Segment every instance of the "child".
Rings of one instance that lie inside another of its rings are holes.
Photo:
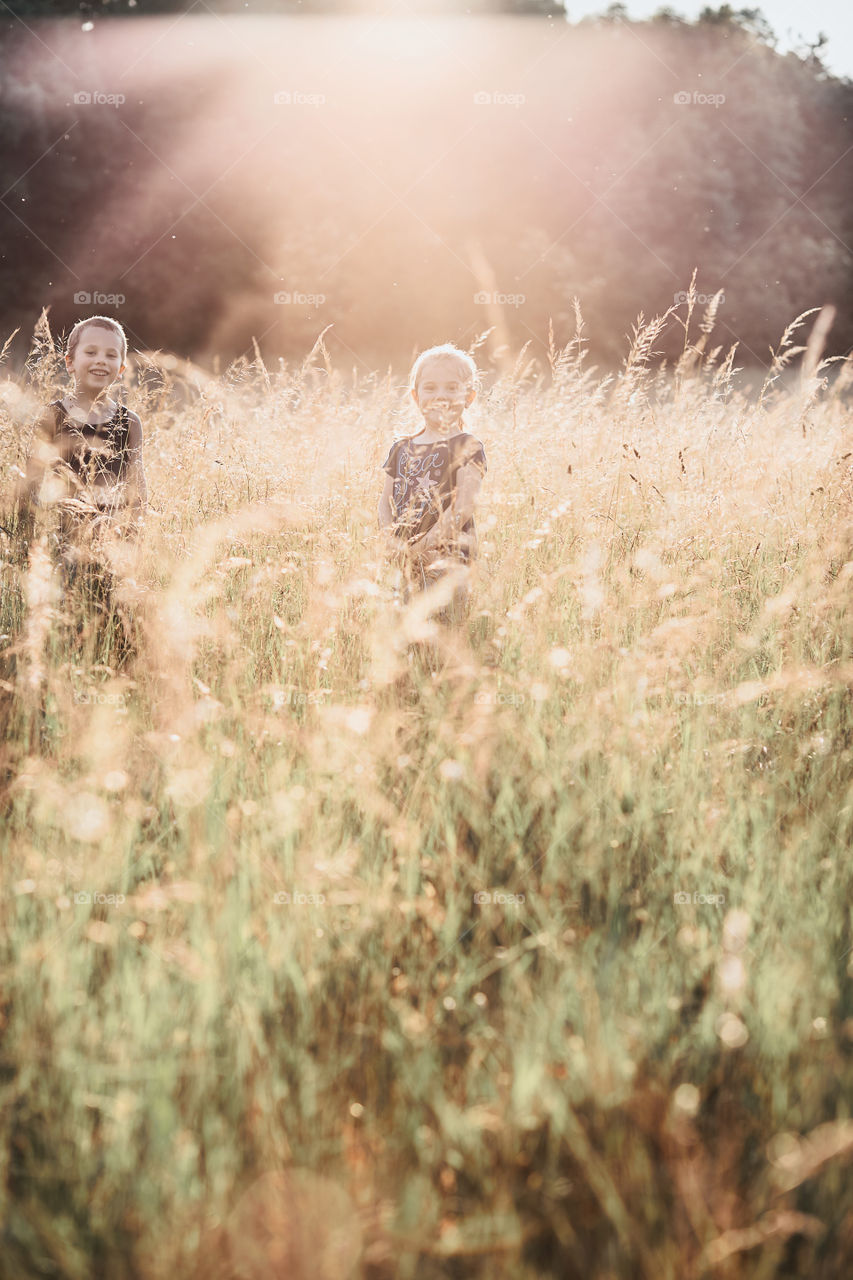
[[[139,417],[112,399],[108,393],[125,368],[128,341],[120,324],[110,317],[94,316],[76,323],[69,336],[65,361],[74,383],[71,393],[51,403],[37,424],[21,498],[22,512],[26,517],[49,471],[58,483],[50,497],[59,505],[61,542],[64,554],[70,549],[68,544],[90,536],[99,528],[118,525],[133,533],[140,529],[148,495],[142,461],[142,429]]]
[[[141,529],[148,496],[142,460],[142,429],[139,417],[108,394],[126,365],[127,341],[121,325],[110,317],[94,316],[77,322],[69,335],[65,363],[74,383],[70,394],[51,403],[36,425],[26,475],[18,494],[20,530],[29,541],[33,537],[35,505],[54,505],[58,515],[57,539],[65,588],[76,587],[86,612],[115,623],[113,653],[123,657],[133,650],[132,628],[123,608],[115,603],[115,579],[96,546],[102,534],[114,531],[135,537]]]
[[[424,586],[450,566],[471,563],[477,548],[473,514],[486,463],[482,443],[463,430],[462,414],[476,397],[477,368],[473,358],[449,343],[426,350],[416,360],[410,376],[410,393],[425,421],[420,433],[395,441],[382,468],[387,475],[379,506],[379,525],[391,536],[417,586]]]

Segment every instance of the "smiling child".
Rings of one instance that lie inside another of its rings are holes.
[[[383,465],[386,477],[379,505],[379,525],[393,537],[411,581],[417,586],[425,586],[449,568],[471,563],[477,549],[473,510],[487,464],[482,443],[464,430],[463,413],[475,400],[478,372],[473,358],[449,343],[425,350],[415,361],[410,377],[410,393],[425,422],[420,433],[395,441]]]
[[[72,379],[72,390],[64,397],[51,403],[36,425],[21,505],[29,509],[49,472],[59,483],[54,495],[60,509],[60,539],[64,542],[82,533],[87,526],[120,525],[125,531],[136,532],[141,525],[148,496],[142,460],[142,427],[139,417],[113,399],[109,392],[126,367],[127,341],[121,325],[111,317],[96,316],[77,322],[69,334],[65,362]]]

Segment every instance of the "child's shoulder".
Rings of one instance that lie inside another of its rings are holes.
[[[106,421],[106,425],[113,431],[118,431],[121,439],[125,440],[130,447],[134,447],[141,442],[142,434],[142,423],[138,414],[131,410],[124,404],[114,402],[109,417]]]
[[[141,425],[141,420],[139,416],[125,404],[119,401],[111,401],[110,406],[107,410],[110,416],[110,420],[118,417],[126,421],[135,423]]]
[[[383,470],[392,475],[396,475],[396,469],[400,459],[401,451],[407,444],[411,442],[411,437],[397,437],[391,443],[387,454],[385,460],[382,465]]]
[[[423,442],[419,439],[419,433],[408,435],[395,437],[391,442],[389,449],[389,458],[397,455],[402,452],[407,452],[411,449],[416,449],[423,446]]]
[[[40,410],[35,425],[35,433],[51,437],[59,435],[63,427],[67,414],[61,398],[43,406]]]
[[[404,446],[410,442],[411,437],[395,437],[390,443],[388,447],[388,456],[389,458],[393,456]]]
[[[455,448],[458,455],[466,459],[471,460],[475,458],[485,458],[485,451],[482,442],[476,437],[466,432],[462,432],[456,437]]]

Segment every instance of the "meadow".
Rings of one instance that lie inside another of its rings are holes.
[[[823,364],[806,316],[788,329],[760,386],[739,389],[736,352],[715,346],[712,315],[691,308],[680,361],[665,369],[654,355],[666,318],[638,324],[618,373],[590,368],[582,322],[569,345],[524,352],[490,375],[468,418],[489,463],[477,516],[481,548],[468,617],[452,626],[433,618],[444,589],[403,602],[376,532],[381,463],[393,436],[411,424],[400,376],[346,368],[320,340],[302,364],[266,368],[257,355],[214,376],[153,356],[136,358],[127,402],[143,416],[151,506],[141,543],[106,545],[120,617],[100,618],[81,592],[59,592],[47,500],[28,548],[4,516],[0,688],[3,727],[0,970],[0,1277],[122,1280],[359,1280],[842,1277],[853,1252],[853,929],[853,826],[851,361]],[[2,472],[8,500],[36,407],[62,385],[56,347],[42,325],[27,370],[2,384]]]

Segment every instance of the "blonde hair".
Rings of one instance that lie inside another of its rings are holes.
[[[67,354],[72,358],[80,339],[80,335],[84,328],[91,325],[107,329],[115,333],[121,343],[122,357],[122,362],[126,361],[127,351],[127,339],[121,324],[113,318],[98,315],[79,320],[73,327],[69,335],[67,343]]]
[[[465,371],[465,381],[470,381],[474,388],[478,386],[479,373],[476,363],[472,356],[450,343],[444,343],[430,348],[420,353],[413,364],[409,380],[409,390],[416,390],[420,376],[426,364],[437,358],[449,357],[455,359]]]

